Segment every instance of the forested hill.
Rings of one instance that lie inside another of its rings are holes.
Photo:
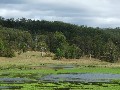
[[[62,22],[58,21],[49,21],[41,20],[43,21],[37,20],[33,20],[24,18],[18,19],[10,18],[12,19],[6,19],[2,17],[0,17],[0,56],[11,57],[15,56],[14,55],[14,52],[18,51],[19,52],[25,52],[29,50],[41,51],[45,51],[47,52],[49,51],[55,53],[57,59],[60,59],[64,57],[69,59],[70,58],[77,59],[81,57],[86,55],[87,56],[91,55],[92,57],[111,62],[115,62],[119,59],[120,53],[120,39],[119,41],[120,33],[120,29],[118,28],[113,29],[109,28],[104,29],[100,28],[95,28],[84,26],[80,26]]]

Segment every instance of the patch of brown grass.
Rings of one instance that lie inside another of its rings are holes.
[[[91,59],[84,57],[80,59],[68,59],[56,60],[52,60],[52,57],[43,57],[41,56],[41,52],[29,51],[25,53],[23,53],[20,55],[16,54],[16,57],[10,58],[0,57],[0,66],[11,65],[29,65],[33,66],[37,65],[35,66],[42,64],[70,64],[83,65],[87,66],[89,65],[98,66],[102,67],[100,66],[111,67],[120,67],[120,63],[112,63],[112,64],[107,62],[101,61],[97,59],[91,58],[93,59]],[[44,54],[45,56],[45,53]]]

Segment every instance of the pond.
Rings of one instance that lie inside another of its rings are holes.
[[[114,80],[120,80],[120,74],[106,74],[96,73],[98,74],[92,73],[73,73],[75,74],[70,73],[68,74],[52,74],[40,77],[39,78],[39,74],[34,74],[33,73],[34,77],[38,75],[38,77],[36,78],[32,78],[32,79],[28,77],[25,77],[27,76],[21,78],[19,77],[14,77],[14,78],[12,77],[8,78],[10,77],[2,78],[1,76],[0,81],[0,89],[9,89],[16,90],[20,89],[23,90],[21,89],[29,90],[29,88],[33,88],[32,89],[36,88],[36,90],[42,90],[40,89],[44,90],[44,88],[46,88],[45,90],[49,90],[47,89],[51,88],[51,90],[72,90],[69,88],[73,88],[75,90],[76,88],[83,89],[83,85],[86,89],[89,85],[89,89],[90,87],[90,83],[92,83],[91,85],[93,85],[97,88],[99,84],[100,86],[98,87],[104,87],[104,85],[104,83],[112,85],[110,84],[116,84],[116,87],[120,85],[120,83],[114,82],[115,83],[110,83]],[[107,87],[110,85],[106,85],[105,87]],[[73,86],[73,87],[68,86],[70,85]],[[60,87],[63,86],[62,88]]]
[[[22,86],[1,86],[0,85],[0,90],[3,89],[1,90],[5,90],[8,89],[6,90],[13,89],[11,90],[16,89],[14,90],[22,89],[24,87]]]
[[[110,82],[114,80],[120,80],[120,74],[98,74],[84,73],[79,73],[77,74],[59,74],[55,75],[53,74],[45,76],[41,78],[40,79],[41,82],[79,82],[77,83],[83,82],[87,83],[92,82],[103,82],[101,83],[106,82],[104,83]]]
[[[35,81],[30,79],[24,78],[0,78],[0,85],[1,83],[0,88],[0,90],[3,89],[1,90],[6,89],[4,90],[8,89],[7,90],[11,89],[13,90],[16,89],[14,90],[18,89],[16,90],[21,89],[24,87],[19,85],[23,84],[32,83],[37,83]],[[16,84],[18,85],[16,86],[17,85],[14,86],[10,86]],[[1,86],[1,85],[5,84],[5,86]],[[8,86],[7,87],[7,85],[8,85]]]
[[[75,65],[56,65],[52,64],[48,64],[46,65],[34,66],[32,66],[32,68],[39,69],[43,68],[56,69],[72,69],[79,66]]]
[[[45,66],[53,69],[72,69],[78,66],[76,65],[50,65],[52,64]]]
[[[96,73],[98,74],[92,73],[77,73],[75,74],[53,74],[44,76],[40,78],[38,77],[39,78],[30,79],[26,77],[24,78],[8,78],[10,77],[6,78],[0,78],[0,83],[28,83],[43,82],[77,82],[75,83],[79,82],[77,83],[83,82],[87,83],[92,82],[103,82],[101,83],[106,82],[104,83],[110,82],[114,80],[120,80],[120,74],[108,74]]]
[[[10,84],[15,83],[19,84],[24,83],[35,82],[33,80],[25,78],[0,78],[0,82],[1,84],[4,83],[9,83]]]

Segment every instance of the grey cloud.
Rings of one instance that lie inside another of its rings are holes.
[[[34,19],[38,19],[52,20],[58,20],[66,22],[69,22],[74,24],[83,25],[83,24],[85,25],[97,27],[97,26],[104,27],[111,27],[120,26],[120,19],[119,21],[120,15],[119,11],[120,5],[119,7],[120,1],[118,0],[81,0],[44,0],[4,0],[0,1],[0,16],[2,16],[8,18],[14,17],[15,18],[19,18],[24,17]]]
[[[26,1],[24,0],[0,0],[0,4],[13,4],[20,3],[18,4],[23,3]]]

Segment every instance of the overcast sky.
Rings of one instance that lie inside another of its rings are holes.
[[[43,20],[58,21],[62,21],[71,23],[80,25],[84,25],[96,27],[120,27],[120,0],[0,0],[0,16],[2,16],[6,18],[19,18],[23,17],[27,18]]]

